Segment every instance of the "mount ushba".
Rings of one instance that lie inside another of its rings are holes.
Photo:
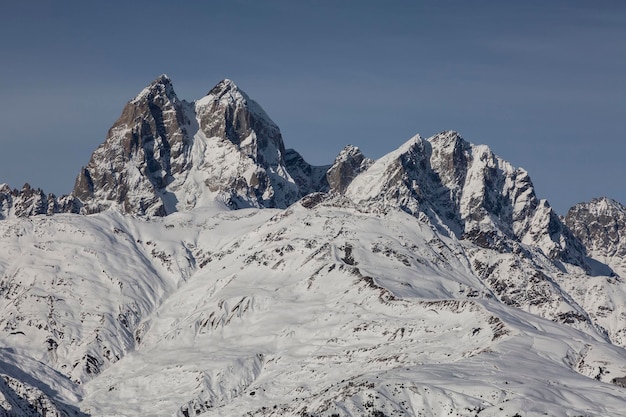
[[[573,207],[564,219],[536,196],[528,174],[494,155],[487,147],[470,144],[453,131],[424,139],[416,135],[395,151],[373,162],[353,146],[345,147],[330,166],[311,166],[295,150],[285,149],[280,131],[258,104],[227,79],[219,83],[204,97],[191,103],[178,99],[168,77],[160,76],[129,103],[78,176],[72,194],[58,198],[26,185],[22,190],[0,189],[0,415],[13,416],[335,416],[621,416],[626,408],[626,271],[624,234],[626,207],[605,198]]]

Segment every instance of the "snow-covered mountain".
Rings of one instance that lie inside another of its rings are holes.
[[[202,99],[189,103],[177,98],[170,79],[162,75],[130,102],[78,178],[72,195],[59,198],[25,186],[20,192],[3,185],[0,194],[0,416],[244,416],[540,416],[621,416],[626,406],[626,285],[620,276],[626,272],[621,235],[626,213],[619,203],[604,199],[576,206],[561,220],[545,200],[537,199],[529,175],[493,154],[487,147],[470,144],[453,131],[424,139],[418,136],[375,162],[349,144],[329,166],[311,166],[294,150],[286,150],[279,130],[263,110],[231,81],[223,80]]]
[[[169,77],[162,75],[127,104],[121,116],[110,130],[104,143],[94,152],[89,163],[78,176],[73,193],[83,204],[83,213],[94,213],[113,207],[125,213],[153,216],[163,216],[179,210],[186,210],[215,201],[233,208],[256,207],[287,207],[299,198],[298,187],[287,171],[285,164],[285,149],[279,129],[256,102],[252,100],[230,80],[221,81],[205,97],[192,103],[178,100]]]
[[[502,252],[519,251],[518,242],[539,248],[549,257],[585,267],[585,252],[583,247],[563,225],[554,211],[545,200],[539,200],[535,195],[532,183],[526,171],[512,167],[509,163],[496,156],[484,145],[476,146],[465,141],[455,132],[444,132],[426,140],[417,135],[397,150],[381,158],[366,172],[353,181],[346,193],[351,200],[383,207],[394,206],[413,214],[423,213],[443,232],[472,242],[481,247],[492,248]]]

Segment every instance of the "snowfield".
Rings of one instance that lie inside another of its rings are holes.
[[[92,216],[62,215],[0,221],[2,241],[2,363],[5,376],[27,385],[32,378],[59,408],[96,416],[233,415],[427,415],[498,416],[507,415],[618,416],[625,408],[624,389],[609,381],[626,376],[625,350],[593,327],[559,323],[502,303],[471,268],[471,245],[439,235],[432,226],[396,209],[382,215],[331,202],[307,208],[298,203],[286,210],[200,210],[144,221],[112,212]],[[596,281],[585,276],[568,275],[581,288]],[[625,286],[615,278],[603,277],[623,292]],[[482,258],[499,256],[488,250],[480,250]],[[9,398],[2,405],[11,411]]]

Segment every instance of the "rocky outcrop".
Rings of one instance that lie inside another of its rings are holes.
[[[6,184],[0,185],[0,219],[5,219],[9,217],[28,217],[38,215],[51,215],[57,213],[78,213],[80,209],[80,202],[75,198],[71,196],[63,196],[58,198],[53,194],[46,194],[39,188],[32,188],[27,182],[20,190],[12,189]]]
[[[626,207],[615,200],[604,198],[599,198],[587,203],[579,203],[570,209],[564,219],[565,223],[579,240],[585,245],[591,256],[610,257],[617,256],[622,257],[626,255]]]
[[[364,156],[360,149],[351,145],[347,145],[336,158],[333,164],[328,170],[326,177],[331,191],[339,193],[344,193],[356,176],[365,171],[375,162]]]
[[[199,128],[198,133],[194,137],[194,143],[192,153],[194,157],[193,164],[198,175],[188,175],[202,178],[205,185],[218,199],[232,208],[259,207],[270,207],[285,208],[300,198],[298,187],[289,174],[285,164],[285,149],[280,130],[258,104],[250,98],[230,80],[224,80],[219,83],[203,98],[195,102],[195,115]],[[206,190],[196,188],[191,199],[198,200],[197,195],[205,194]],[[173,189],[191,189],[180,182]],[[189,199],[189,195],[180,195],[181,198]]]
[[[321,192],[327,192],[329,189],[329,184],[327,178],[327,172],[331,166],[330,165],[318,166],[314,166],[307,163],[301,155],[296,151],[292,149],[286,149],[285,164],[288,172],[298,186],[300,198],[312,193]]]
[[[67,417],[71,416],[80,417],[86,417],[86,415],[74,407],[59,403],[52,399],[48,393],[44,392],[38,388],[4,374],[0,374],[0,417],[36,417],[40,416],[55,417]]]

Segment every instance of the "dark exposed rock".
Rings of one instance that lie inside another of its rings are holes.
[[[327,177],[327,172],[331,165],[319,166],[314,166],[307,163],[299,153],[292,149],[287,149],[285,156],[285,165],[290,175],[293,179],[298,187],[300,196],[305,196],[312,193],[319,192],[327,192],[329,188]]]
[[[324,193],[312,193],[307,195],[300,200],[301,205],[306,208],[311,209],[317,206],[323,202],[328,198],[328,194]]]
[[[616,385],[623,388],[626,388],[626,377],[619,377],[611,379],[611,382]]]
[[[198,102],[197,110],[200,128],[207,137],[216,137],[226,139],[238,146],[247,147],[250,153],[255,153],[261,165],[271,162],[264,160],[264,155],[252,144],[248,145],[244,143],[252,133],[256,134],[259,148],[263,149],[271,144],[278,151],[279,155],[271,155],[276,158],[285,156],[285,150],[281,134],[278,128],[256,102],[253,101],[230,80],[223,80],[210,90],[206,97]]]
[[[53,398],[49,393],[50,389],[39,384],[34,379],[29,376],[24,377],[27,382],[8,375],[0,374],[0,396],[3,400],[0,409],[0,416],[30,416],[37,417],[41,416],[54,417],[87,417],[87,415],[81,412],[74,406],[61,403]],[[35,386],[29,384],[28,382],[34,383]]]
[[[606,198],[599,198],[587,203],[579,203],[569,210],[564,220],[575,236],[585,245],[592,255],[609,257],[614,256],[623,257],[626,253],[626,207],[616,201]]]
[[[331,191],[340,193],[344,193],[347,188],[354,178],[372,165],[374,161],[365,157],[359,149],[351,145],[347,145],[340,153],[335,160],[333,165],[327,171],[326,177]]]
[[[186,154],[190,141],[190,121],[186,115],[190,105],[178,99],[169,78],[163,74],[155,80],[134,99],[127,103],[120,117],[110,129],[106,140],[93,154],[87,166],[83,168],[77,178],[73,193],[83,204],[83,213],[99,212],[112,206],[117,206],[124,212],[143,215],[166,215],[173,210],[166,197],[165,186],[171,182],[174,175],[183,171],[187,162]]]
[[[301,197],[298,187],[289,174],[285,161],[286,152],[280,130],[259,105],[251,99],[230,80],[223,80],[212,89],[209,94],[195,103],[195,109],[200,131],[223,155],[210,156],[216,159],[199,162],[205,166],[208,177],[206,183],[209,188],[220,194],[221,198],[230,208],[261,207],[287,208]]]

